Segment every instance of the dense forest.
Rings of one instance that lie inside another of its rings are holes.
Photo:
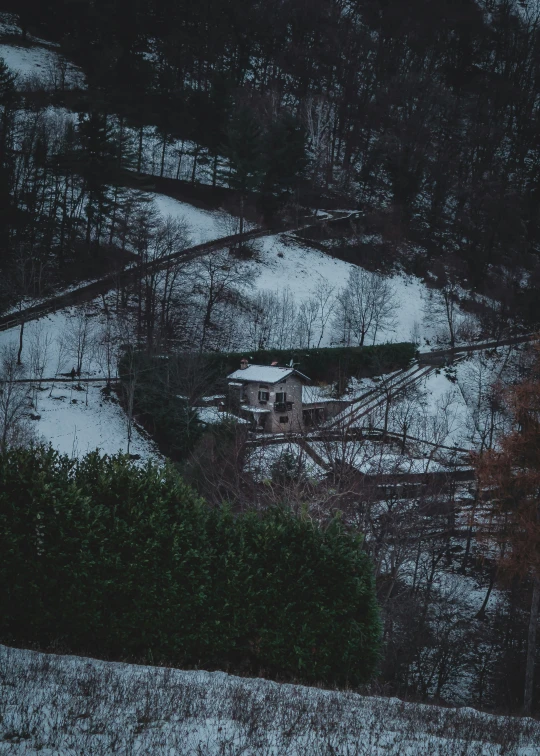
[[[518,305],[524,318],[537,318],[537,300],[532,294],[540,272],[539,160],[540,31],[538,14],[509,0],[416,1],[411,4],[378,1],[292,0],[276,3],[212,0],[203,3],[48,0],[39,4],[26,0],[2,5],[18,14],[24,35],[31,31],[58,41],[64,54],[83,67],[89,89],[59,99],[79,115],[55,131],[46,107],[54,96],[41,97],[35,92],[14,93],[8,72],[2,71],[1,104],[2,213],[0,234],[3,250],[41,249],[39,263],[53,274],[80,244],[119,245],[128,210],[120,208],[119,192],[104,191],[124,168],[140,169],[144,125],[155,125],[165,148],[174,139],[188,140],[194,155],[209,164],[209,182],[231,187],[241,197],[255,197],[260,212],[269,219],[298,197],[342,196],[364,211],[364,230],[381,235],[388,250],[408,251],[408,259],[418,273],[438,262],[470,287],[500,299],[502,309]]]

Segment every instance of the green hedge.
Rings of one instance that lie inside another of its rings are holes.
[[[308,376],[313,382],[336,383],[343,385],[351,377],[366,377],[407,367],[416,354],[416,345],[407,342],[359,347],[344,347],[301,350],[265,350],[247,351],[240,353],[216,354],[206,354],[202,356],[214,376],[226,375],[239,368],[241,359],[245,357],[253,364],[269,365],[275,361],[282,365],[288,365],[292,360],[299,371]]]
[[[47,448],[27,450],[10,451],[0,458],[0,641],[16,644],[58,645],[67,650],[118,659],[136,659],[174,665],[249,669],[270,674],[313,681],[357,684],[372,677],[377,664],[380,644],[380,627],[371,567],[358,538],[346,533],[337,520],[324,529],[283,509],[234,516],[228,509],[209,509],[170,467],[136,467],[122,456],[104,458],[92,453],[78,463]]]
[[[361,347],[346,347],[300,350],[248,350],[238,353],[204,353],[200,355],[184,354],[171,355],[166,360],[139,352],[129,359],[125,355],[120,361],[119,371],[122,378],[129,373],[129,365],[135,365],[139,376],[137,380],[137,401],[146,412],[152,403],[150,397],[155,395],[159,404],[167,391],[170,395],[183,390],[181,379],[183,363],[189,363],[192,371],[197,371],[208,391],[224,389],[227,375],[239,368],[241,359],[245,357],[253,364],[269,365],[273,362],[287,366],[292,360],[299,371],[304,373],[315,383],[337,384],[342,390],[351,377],[367,377],[407,367],[416,354],[416,345],[405,342]]]

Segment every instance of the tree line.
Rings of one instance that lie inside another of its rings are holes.
[[[91,88],[100,93],[104,109],[111,108],[135,124],[152,120],[164,141],[181,136],[208,147],[216,156],[224,144],[234,151],[241,147],[244,168],[237,179],[242,191],[255,184],[268,195],[265,184],[274,182],[270,206],[278,193],[271,170],[260,180],[253,148],[263,130],[275,165],[301,161],[301,150],[294,149],[298,123],[307,132],[310,181],[321,191],[346,192],[368,211],[367,227],[382,230],[393,245],[407,239],[421,244],[427,257],[451,260],[472,286],[524,299],[522,305],[529,315],[536,315],[535,299],[522,291],[518,276],[505,280],[491,274],[495,266],[528,267],[535,281],[538,274],[538,114],[539,16],[532,3],[526,3],[519,14],[512,0],[467,1],[459,4],[418,0],[404,8],[401,3],[358,0],[351,2],[290,0],[269,5],[251,0],[214,0],[198,6],[182,2],[64,2],[48,0],[35,13],[30,3],[16,9],[25,28],[31,23],[62,43],[84,68]],[[283,171],[276,184],[289,180]]]

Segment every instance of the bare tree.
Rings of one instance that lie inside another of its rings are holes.
[[[369,272],[362,268],[355,268],[350,272],[347,286],[343,289],[337,299],[336,312],[334,319],[334,329],[337,340],[348,346],[354,345],[363,346],[369,337],[374,344],[379,333],[388,331],[393,328],[397,309],[397,304],[393,288],[388,279],[379,274]]]
[[[36,410],[38,407],[38,392],[41,387],[41,383],[44,377],[48,362],[51,346],[54,339],[40,320],[34,324],[29,341],[29,361],[30,377],[34,379],[33,390],[33,403]]]
[[[335,305],[334,288],[329,282],[321,278],[318,282],[311,297],[299,306],[297,322],[298,345],[307,348],[320,347],[329,323],[333,314]]]
[[[77,375],[80,376],[86,359],[93,344],[94,325],[91,320],[91,313],[82,308],[78,308],[75,313],[71,316],[66,326],[64,337],[67,353],[75,362],[74,368]]]
[[[315,182],[319,182],[323,175],[327,184],[331,176],[332,166],[332,136],[337,116],[334,104],[322,96],[312,96],[305,101],[304,117],[309,143],[313,157],[313,177]]]
[[[203,351],[208,346],[210,333],[220,331],[219,318],[216,318],[218,311],[228,307],[240,307],[247,299],[247,287],[253,282],[254,276],[252,268],[247,264],[221,251],[213,252],[198,260],[194,273],[195,282],[194,293],[199,300],[202,313],[199,342],[199,351]]]
[[[450,344],[450,348],[454,349],[456,342],[456,332],[461,319],[461,314],[459,308],[459,287],[456,280],[451,276],[444,273],[441,287],[430,291],[429,298],[426,303],[425,310],[425,316],[430,322],[438,324],[443,330],[444,338]]]
[[[67,356],[67,348],[64,334],[59,334],[55,341],[55,350],[54,373],[55,377],[59,375],[61,371],[65,368],[65,364]],[[51,397],[54,386],[54,381],[53,381],[50,388],[49,397]]]
[[[121,360],[122,367],[121,382],[122,397],[125,413],[126,439],[126,454],[130,453],[135,420],[134,415],[136,390],[138,385],[140,369],[137,358],[135,333],[133,324],[128,316],[116,318],[116,332],[119,346],[119,350],[122,355]]]
[[[8,447],[27,443],[30,436],[29,428],[25,420],[27,416],[30,403],[28,384],[20,382],[24,375],[22,367],[18,364],[15,346],[4,347],[0,355],[0,453],[4,453]]]

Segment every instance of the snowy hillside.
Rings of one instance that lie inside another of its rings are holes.
[[[8,44],[0,44],[0,57],[4,59],[9,68],[17,75],[17,88],[22,88],[26,82],[34,80],[46,89],[56,89],[77,87],[82,88],[84,84],[84,76],[80,70],[70,63],[65,63],[57,52],[43,47],[24,47]],[[62,87],[61,80],[64,75],[64,84]],[[65,71],[61,72],[61,67],[65,67]]]
[[[57,52],[53,43],[29,35],[24,43],[21,39],[21,30],[12,14],[0,13],[0,34],[4,40],[0,45],[0,57],[4,59],[9,68],[18,76],[16,84],[20,89],[29,84],[41,86],[46,89],[85,88],[85,77],[81,70]]]
[[[52,656],[0,646],[0,754],[67,756],[71,754],[141,754],[187,756],[199,755],[290,756],[469,756],[536,756],[540,747],[540,724],[533,720],[489,716],[470,709],[450,709],[404,703],[396,699],[364,697],[351,692],[335,692],[230,676],[224,673],[193,672],[102,662],[78,657]]]

